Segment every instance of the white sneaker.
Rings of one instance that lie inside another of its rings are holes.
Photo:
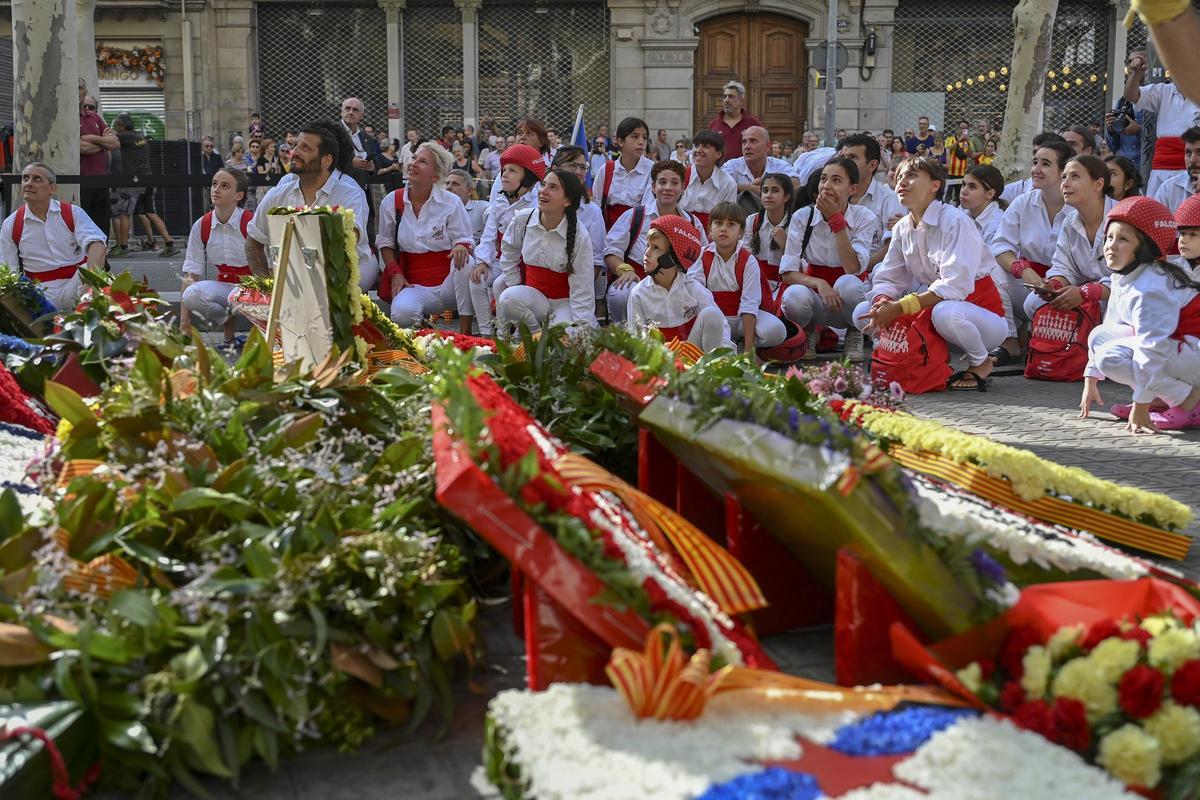
[[[846,333],[844,339],[844,355],[847,360],[852,363],[860,363],[865,360],[864,345],[864,338],[861,332],[850,328]]]

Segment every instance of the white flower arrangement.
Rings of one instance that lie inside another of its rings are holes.
[[[30,463],[41,456],[46,449],[46,440],[42,435],[19,426],[5,424],[0,427],[0,490],[12,489],[24,514],[29,515],[37,511],[50,509],[52,505],[49,500],[36,491],[36,485],[28,478],[27,474]]]
[[[1086,798],[1090,800],[1118,800],[1138,797],[1104,771],[1089,765],[1076,753],[1052,743],[1036,733],[1019,729],[1008,720],[981,717],[966,719],[936,734],[910,758],[896,765],[892,771],[899,780],[931,792],[930,797],[939,800],[994,800],[998,798],[1020,798],[1024,800],[1061,800],[1065,798]],[[882,800],[886,794],[871,799]]]
[[[978,496],[953,486],[937,483],[919,474],[909,473],[919,496],[918,507],[922,522],[940,535],[953,539],[965,539],[968,543],[986,544],[1006,553],[1013,563],[1021,565],[1031,562],[1044,569],[1056,569],[1069,573],[1081,570],[1093,571],[1109,579],[1120,580],[1136,579],[1150,574],[1152,568],[1147,562],[1107,546],[1091,535],[1050,524],[1037,522],[997,506]]]
[[[757,762],[798,759],[803,753],[797,735],[822,743],[830,741],[838,728],[858,718],[852,711],[814,717],[795,713],[764,702],[750,702],[733,694],[721,694],[710,700],[702,719],[690,722],[638,720],[615,689],[581,684],[556,684],[539,693],[509,689],[491,700],[490,716],[503,734],[507,758],[518,767],[527,786],[526,797],[542,800],[627,800],[634,797],[661,800],[685,800],[700,794],[710,786],[759,769]]]

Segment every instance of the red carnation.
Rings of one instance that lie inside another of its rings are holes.
[[[1178,704],[1196,707],[1200,708],[1200,659],[1193,659],[1184,663],[1175,671],[1172,684],[1172,695]]]
[[[1093,649],[1102,641],[1109,638],[1120,636],[1121,631],[1115,620],[1105,618],[1095,623],[1089,628],[1080,645],[1084,652],[1089,652]]]
[[[1014,721],[1018,726],[1050,738],[1052,718],[1051,707],[1043,700],[1039,699],[1021,704],[1016,710],[1013,716]]]
[[[1023,659],[1026,652],[1031,646],[1043,644],[1042,638],[1034,628],[1027,626],[1023,626],[1012,630],[1004,643],[997,660],[1008,676],[1019,679],[1023,674]]]
[[[1012,713],[1026,702],[1026,693],[1018,679],[1013,679],[1006,683],[1001,692],[1000,697],[1000,705],[1003,710]]]
[[[1091,732],[1086,715],[1086,709],[1083,703],[1073,698],[1060,698],[1055,701],[1050,713],[1050,739],[1056,743],[1081,753],[1087,750],[1091,743]]]
[[[1121,639],[1138,641],[1143,649],[1147,648],[1150,642],[1153,637],[1151,633],[1137,624],[1126,630],[1122,631],[1119,635]]]
[[[979,664],[981,671],[982,679],[985,681],[990,681],[995,673],[996,667],[996,662],[991,659],[980,659],[977,663]]]
[[[1118,684],[1119,702],[1121,708],[1132,717],[1139,719],[1146,718],[1159,709],[1162,703],[1165,680],[1161,672],[1146,665],[1137,665],[1125,673]]]

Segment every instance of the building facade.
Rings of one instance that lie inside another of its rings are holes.
[[[491,121],[507,131],[526,114],[539,117],[568,137],[579,104],[584,105],[588,132],[633,114],[676,137],[706,126],[719,110],[722,85],[735,78],[748,86],[747,107],[779,138],[798,140],[805,128],[824,129],[824,90],[815,86],[816,49],[825,41],[826,0],[326,0],[319,2],[224,0],[99,0],[94,22],[103,106],[109,114],[130,109],[165,139],[210,134],[220,139],[247,130],[250,112],[260,112],[270,133],[279,133],[315,117],[334,115],[345,95],[361,96],[367,107],[367,122],[400,138],[407,126],[433,134],[443,125]],[[836,127],[854,130],[905,129],[925,113],[939,129],[959,117],[997,120],[1003,114],[1006,68],[1012,44],[1012,0],[842,0],[837,25],[846,60],[837,94]],[[1126,6],[1106,0],[1064,0],[1059,5],[1047,90],[1047,125],[1087,122],[1102,115],[1121,83],[1106,76],[1145,32],[1128,35],[1119,23]],[[0,38],[0,85],[11,86],[11,57],[11,40]],[[0,37],[12,30],[6,8],[1,7]],[[191,64],[185,64],[184,31],[191,41]],[[12,111],[0,96],[0,123]],[[185,72],[191,70],[192,87],[185,97]]]

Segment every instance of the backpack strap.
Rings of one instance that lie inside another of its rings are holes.
[[[690,180],[692,175],[692,165],[685,166],[685,173],[683,183],[684,192],[690,184]]]
[[[607,160],[605,166],[605,172],[602,184],[600,203],[602,210],[607,208],[610,190],[614,175],[615,169],[613,160]]]
[[[206,248],[211,236],[213,220],[213,211],[209,211],[202,215],[200,227],[200,241]]]
[[[645,220],[645,207],[640,205],[633,208],[630,228],[628,244],[623,256],[624,263],[629,263],[629,259],[634,245],[640,236]]]
[[[806,257],[807,250],[814,228],[815,205],[809,207],[809,214],[806,223],[805,232],[802,241],[802,245],[800,257],[803,261]]]
[[[714,259],[714,251],[704,249],[701,253],[701,262],[706,285]]]
[[[60,212],[64,222],[69,230],[74,234],[75,228],[75,221],[72,204],[68,202],[60,202]]]
[[[743,291],[744,287],[744,275],[750,254],[748,249],[739,246],[735,266],[735,276],[739,292]]]
[[[18,268],[23,272],[23,265],[20,253],[20,244],[23,234],[24,221],[27,207],[23,204],[18,210],[15,217],[12,229],[12,238],[18,254]]]
[[[766,211],[755,213],[755,220],[752,227],[752,234],[755,239],[757,239],[761,230]]]
[[[246,209],[242,209],[242,215],[240,223],[240,229],[243,239],[248,238],[248,226],[253,217],[254,213]]]
[[[400,227],[405,207],[404,195],[405,191],[404,186],[394,190],[395,227],[394,238],[394,250],[399,253],[399,247]],[[497,258],[500,256],[497,251]]]

